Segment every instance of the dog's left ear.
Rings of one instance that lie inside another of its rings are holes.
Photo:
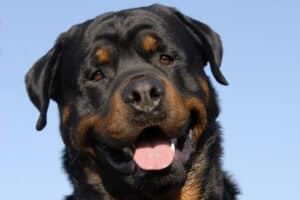
[[[189,17],[184,15],[178,11],[174,10],[175,15],[186,25],[188,29],[192,34],[199,44],[203,45],[203,47],[206,58],[210,64],[211,69],[212,73],[217,81],[222,84],[224,85],[228,85],[227,81],[220,70],[220,67],[222,59],[223,52],[221,39],[220,39],[219,35],[215,32],[208,26],[207,25]]]
[[[47,112],[50,98],[54,95],[54,82],[56,73],[58,68],[60,64],[60,60],[64,41],[61,35],[57,40],[54,46],[42,57],[37,61],[27,73],[25,77],[25,81],[28,94],[32,103],[36,106],[40,113],[40,115],[36,125],[36,130],[42,130],[46,124]]]

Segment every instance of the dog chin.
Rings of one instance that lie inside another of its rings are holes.
[[[149,196],[153,195],[156,196],[163,195],[167,193],[172,193],[170,192],[175,191],[180,188],[181,188],[186,180],[187,176],[187,171],[180,161],[176,160],[174,160],[170,166],[162,170],[158,171],[147,171],[139,169],[136,172],[134,176],[135,186],[139,186],[136,189],[144,194],[148,194]]]

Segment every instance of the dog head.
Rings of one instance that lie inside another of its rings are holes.
[[[215,120],[218,114],[218,108],[214,91],[207,76],[204,71],[204,67],[209,63],[212,74],[219,83],[228,85],[220,70],[222,55],[222,46],[219,36],[208,26],[182,14],[175,9],[158,5],[104,14],[81,24],[73,26],[70,30],[60,35],[52,49],[36,62],[27,74],[26,79],[27,90],[31,100],[41,113],[36,128],[41,131],[46,124],[46,114],[50,98],[55,101],[59,106],[62,136],[68,150],[74,154],[86,155],[91,162],[105,187],[113,194],[118,195],[119,188],[142,193],[149,196],[177,189],[183,185],[193,164],[194,156],[202,134],[207,128],[210,122]]]

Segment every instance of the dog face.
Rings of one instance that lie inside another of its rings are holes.
[[[184,184],[193,165],[198,146],[201,142],[201,137],[211,121],[215,119],[218,114],[218,108],[213,90],[207,76],[204,72],[204,66],[209,63],[213,74],[217,81],[226,85],[226,81],[219,69],[222,55],[222,49],[220,40],[217,34],[206,25],[183,15],[173,8],[156,5],[153,6],[105,14],[81,24],[73,26],[70,30],[60,35],[53,48],[34,65],[25,77],[29,95],[33,103],[40,110],[40,117],[37,123],[37,129],[41,130],[46,124],[46,116],[49,100],[53,99],[58,103],[61,121],[61,130],[66,149],[74,155],[80,155],[86,158],[106,189],[116,196],[120,189],[137,193],[142,193],[146,196],[159,195],[178,189]]]

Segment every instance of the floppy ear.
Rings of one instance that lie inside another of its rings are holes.
[[[37,61],[27,73],[25,77],[25,81],[28,94],[32,102],[36,107],[39,110],[40,114],[39,118],[36,124],[36,129],[41,130],[45,127],[46,123],[47,111],[50,99],[54,93],[54,81],[57,69],[60,63],[60,59],[62,51],[63,42],[61,36],[56,42],[54,46],[42,57]]]
[[[189,30],[201,46],[202,44],[207,61],[210,63],[210,67],[213,75],[218,82],[224,85],[228,85],[227,81],[220,70],[220,67],[222,59],[223,52],[221,39],[220,39],[219,35],[215,32],[208,26],[207,25],[189,17],[185,16],[179,12],[175,10],[175,15],[179,17],[179,18],[183,23],[187,25],[188,30]]]

